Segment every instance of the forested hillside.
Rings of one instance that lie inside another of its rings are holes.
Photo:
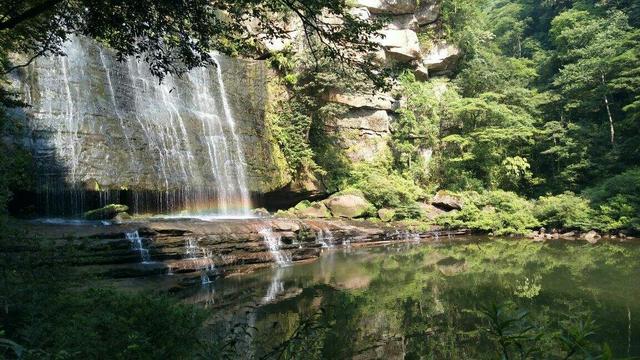
[[[639,357],[640,233],[640,0],[0,0],[0,359],[606,359]]]
[[[310,119],[312,150],[295,152],[299,159],[307,154],[328,173],[329,183],[336,190],[357,187],[377,208],[396,208],[396,218],[425,218],[415,203],[440,189],[461,193],[470,206],[460,213],[441,217],[439,223],[451,226],[468,226],[490,231],[523,233],[528,229],[539,227],[588,230],[638,229],[640,206],[640,94],[640,5],[632,1],[533,1],[523,0],[495,1],[451,0],[443,2],[438,25],[421,36],[429,47],[434,40],[452,43],[460,47],[462,54],[455,71],[422,81],[411,70],[394,69],[402,85],[396,95],[405,99],[393,128],[392,155],[346,169],[323,149],[323,140],[314,140],[313,123]],[[528,202],[517,197],[536,200]]]
[[[451,87],[453,101],[445,104],[441,110],[439,147],[441,156],[434,170],[434,178],[445,187],[454,190],[470,189],[509,190],[530,198],[571,191],[582,195],[599,214],[601,227],[638,227],[639,214],[640,156],[640,4],[633,1],[517,1],[455,1],[448,5],[448,15],[455,20],[450,31],[463,48],[465,56]],[[556,199],[558,208],[550,209],[553,198],[542,198],[544,213],[581,210],[577,200],[565,195]],[[580,214],[567,214],[565,221],[570,222]],[[543,218],[543,222],[557,226],[560,219],[549,221]]]
[[[211,60],[207,50],[215,49],[233,56],[264,59],[277,75],[268,91],[283,95],[271,97],[268,105],[266,147],[280,148],[270,166],[278,171],[251,174],[267,183],[273,178],[281,182],[261,186],[267,194],[290,181],[292,189],[301,184],[320,183],[296,198],[313,200],[356,189],[375,207],[367,216],[380,217],[376,210],[391,210],[387,218],[450,226],[462,226],[504,233],[523,233],[541,226],[577,230],[599,229],[605,231],[639,229],[640,137],[640,5],[633,1],[445,0],[407,3],[412,10],[427,9],[429,15],[416,23],[406,22],[406,16],[421,17],[405,12],[403,3],[380,2],[371,14],[358,3],[336,3],[335,14],[349,14],[347,25],[335,34],[315,9],[306,9],[311,22],[294,23],[296,4],[253,14],[273,21],[261,23],[269,40],[297,32],[298,38],[276,48],[257,46],[263,34],[256,28],[248,40],[234,24],[204,33],[195,28],[166,28],[145,40],[134,36],[136,19],[111,23],[95,29],[73,14],[82,8],[64,8],[60,16],[67,17],[70,24],[56,23],[42,29],[35,23],[3,31],[3,70],[16,73],[10,62],[11,53],[42,51],[46,54],[59,54],[68,35],[83,34],[115,49],[121,57],[145,52],[153,74],[180,73]],[[3,151],[11,155],[3,159],[0,198],[5,204],[11,193],[33,191],[32,150],[22,150],[14,144]],[[377,93],[393,100],[383,108],[383,127],[367,130],[350,123],[346,128],[336,122],[371,122],[358,107],[377,110],[369,98],[360,97],[361,105],[345,110],[344,100],[333,101],[337,95]],[[437,217],[424,208],[440,189],[456,193],[469,205],[461,212]],[[443,48],[447,54],[435,72],[416,65],[422,58],[441,53]],[[3,119],[4,138],[15,138],[25,125]],[[180,51],[181,42],[171,35],[203,38],[190,51]],[[166,47],[176,53],[179,66],[173,66],[170,59],[150,50],[155,46]],[[8,107],[16,104],[7,86],[0,95]],[[378,59],[377,41],[395,58]],[[37,31],[48,32],[57,41],[46,44]],[[381,40],[362,35],[383,28]],[[401,36],[417,36],[415,45]],[[127,37],[111,36],[119,31],[126,31]],[[215,21],[217,15],[197,21]],[[352,16],[363,9],[367,16]],[[109,13],[109,9],[98,7],[94,10]],[[247,17],[240,9],[234,16]]]

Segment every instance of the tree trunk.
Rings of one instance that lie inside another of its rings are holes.
[[[611,112],[609,103],[608,98],[605,91],[605,93],[603,97],[607,112],[609,121],[610,131],[610,140],[612,147],[615,143],[615,133],[614,124]],[[605,79],[603,74],[602,77],[602,84],[605,85]]]

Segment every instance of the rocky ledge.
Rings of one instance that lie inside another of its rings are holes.
[[[414,231],[396,224],[384,224],[344,219],[321,220],[317,219],[291,219],[257,218],[237,220],[162,219],[116,224],[106,224],[102,222],[46,223],[35,223],[21,224],[26,230],[26,237],[35,241],[25,241],[8,249],[13,252],[36,251],[41,249],[26,244],[42,243],[43,239],[49,239],[58,248],[70,254],[70,260],[73,264],[111,278],[125,278],[165,274],[191,274],[204,279],[249,271],[278,263],[281,267],[296,262],[313,260],[319,256],[323,248],[338,246],[370,246],[393,242],[415,242],[454,235],[463,235],[465,231],[444,231],[437,229],[426,231]]]

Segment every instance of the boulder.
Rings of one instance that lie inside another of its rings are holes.
[[[453,45],[443,42],[434,44],[426,54],[423,54],[421,63],[417,68],[424,68],[421,70],[416,70],[420,72],[433,73],[450,71],[454,69],[461,54],[460,49]]]
[[[378,216],[381,220],[385,222],[389,222],[393,220],[395,216],[396,210],[387,208],[383,208],[378,210]]]
[[[88,220],[110,220],[120,213],[123,213],[129,210],[128,206],[119,204],[110,204],[105,207],[88,211],[84,213],[83,217]]]
[[[438,19],[440,12],[441,0],[421,0],[419,4],[418,8],[415,13],[415,19],[420,26],[430,24],[434,22]]]
[[[363,197],[355,194],[344,194],[342,195],[335,195],[324,201],[324,203],[335,217],[353,218],[357,218],[365,216],[371,213],[374,208],[372,204]]]
[[[430,204],[419,202],[418,205],[420,209],[421,214],[424,219],[431,220],[431,221],[436,219],[437,217],[446,212],[446,211],[436,207],[431,204]]]
[[[400,15],[391,17],[389,23],[386,24],[386,29],[399,30],[408,29],[416,31],[420,28],[416,17],[412,14],[407,15]]]
[[[463,206],[462,200],[460,198],[445,191],[438,191],[431,201],[431,205],[445,211],[457,210],[461,210]]]
[[[598,233],[593,230],[590,231],[583,235],[584,240],[585,240],[590,243],[593,244],[597,243],[601,238],[601,237]]]
[[[267,217],[271,216],[271,215],[268,210],[267,210],[264,208],[256,208],[251,211],[252,214],[259,217]]]
[[[408,29],[397,30],[391,29],[387,29],[380,32],[383,36],[378,38],[378,42],[386,51],[389,57],[401,62],[409,62],[413,60],[421,58],[421,50],[418,37],[415,31]]]
[[[418,0],[357,0],[357,5],[362,7],[366,7],[372,14],[391,14],[395,15],[406,14],[411,14],[415,12],[418,6]]]
[[[325,204],[321,202],[317,202],[312,204],[306,208],[296,211],[296,213],[299,217],[306,218],[328,218],[332,216]]]
[[[399,102],[391,96],[386,94],[346,94],[338,92],[334,90],[329,92],[326,98],[327,101],[346,105],[353,108],[362,108],[384,110],[393,111],[399,108]]]
[[[132,219],[131,215],[125,212],[121,212],[114,216],[113,219],[114,221],[119,222],[127,221]]]
[[[284,220],[278,220],[271,222],[271,226],[274,231],[285,232],[295,232],[293,233],[300,231],[301,227],[300,226],[297,222]],[[260,232],[261,228],[256,230],[257,233],[259,230]],[[263,225],[262,224],[258,225],[258,226],[262,227]]]
[[[336,126],[340,128],[356,129],[366,131],[370,131],[376,133],[390,133],[390,126],[391,118],[385,110],[362,110],[355,110],[350,112],[345,116],[336,120]]]
[[[537,232],[533,232],[527,236],[533,240],[531,241],[538,242],[544,242],[545,240],[545,234],[540,234]]]
[[[564,233],[559,235],[559,236],[561,239],[570,240],[574,240],[576,237],[576,233],[573,231],[569,231],[571,232]]]

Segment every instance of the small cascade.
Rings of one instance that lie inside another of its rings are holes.
[[[420,234],[414,231],[407,231],[405,236],[406,236],[407,241],[411,241],[415,243],[419,243],[421,241]]]
[[[204,250],[204,257],[209,260],[208,264],[205,265],[203,269],[201,269],[201,284],[204,285],[211,284],[212,282],[211,278],[209,276],[210,273],[215,271],[216,269],[214,263],[212,259],[213,254],[208,250]]]
[[[196,269],[200,271],[201,284],[206,285],[212,283],[212,281],[208,274],[216,270],[212,252],[198,245],[198,240],[195,238],[189,237],[185,239],[185,255],[186,259],[191,260],[195,266]]]
[[[320,229],[316,234],[316,243],[320,244],[323,248],[329,248],[333,247],[334,239],[333,235],[329,229]]]
[[[197,259],[198,255],[199,254],[201,250],[197,245],[197,240],[194,238],[189,237],[185,239],[185,254],[187,259]]]
[[[142,264],[150,262],[150,257],[148,249],[145,249],[141,238],[138,231],[129,232],[125,234],[127,239],[131,242],[133,250],[139,252],[141,259]]]
[[[291,256],[288,252],[280,250],[281,242],[281,237],[273,232],[272,228],[266,227],[259,231],[259,234],[263,237],[264,241],[272,255],[276,263],[279,267],[283,267],[291,265],[292,261]]]
[[[399,230],[395,230],[395,231],[391,236],[392,239],[403,242],[412,242],[419,243],[421,240],[420,235],[418,232],[406,230],[401,231]]]

